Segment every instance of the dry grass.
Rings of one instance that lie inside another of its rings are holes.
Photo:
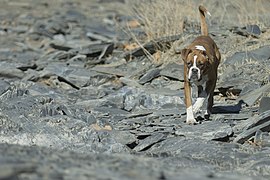
[[[268,0],[240,0],[236,1],[232,0],[228,0],[226,1],[222,1],[218,7],[220,7],[219,11],[215,13],[215,17],[219,18],[219,23],[225,23],[231,25],[244,26],[248,24],[257,24],[261,26],[266,26],[264,25],[269,24],[269,20],[265,19],[265,16],[269,13],[267,9],[270,7],[270,4]]]
[[[253,23],[261,25],[269,24],[269,18],[268,20],[263,17],[267,14],[269,14],[268,10],[270,7],[270,2],[267,0],[228,0],[224,1],[214,0],[205,0],[201,1],[197,0],[192,0],[188,1],[182,0],[136,0],[132,1],[128,1],[128,5],[131,9],[130,11],[132,16],[136,17],[139,21],[142,29],[143,29],[147,36],[146,41],[161,37],[183,33],[184,23],[185,18],[189,22],[195,22],[199,23],[199,14],[197,8],[199,4],[204,4],[213,16],[208,19],[210,26],[212,23],[224,25],[225,24],[242,26]]]
[[[145,34],[145,36],[136,36],[136,34],[132,33],[132,29],[128,28],[127,32],[136,44],[137,43],[141,48],[143,43],[151,41],[153,42],[157,39],[163,37],[169,36],[176,35],[183,33],[184,27],[184,21],[190,17],[196,16],[197,12],[191,10],[196,5],[188,1],[182,0],[134,0],[132,1],[128,1],[128,6],[132,9],[130,10],[131,14],[130,15],[136,18],[139,23],[138,24]],[[164,56],[164,53],[159,51],[156,54],[152,55],[145,50],[146,55],[147,53],[148,58],[152,60],[156,63],[165,63],[159,60],[167,61],[167,56]],[[168,54],[172,54],[171,50]]]
[[[228,0],[224,1],[216,0],[192,0],[188,1],[184,0],[132,0],[128,1],[128,6],[130,9],[130,15],[134,17],[138,20],[140,28],[145,32],[146,36],[142,37],[132,33],[132,28],[127,31],[132,39],[140,46],[144,43],[162,37],[180,34],[187,28],[186,23],[192,26],[188,27],[196,32],[200,30],[198,7],[199,3],[205,6],[211,12],[212,16],[207,18],[210,32],[213,28],[217,29],[217,26],[229,27],[233,26],[242,27],[248,24],[257,24],[262,28],[269,27],[270,23],[270,15],[268,11],[270,8],[270,0]],[[169,50],[169,56],[161,54],[161,60],[170,61],[172,52]],[[243,45],[243,42],[239,42],[234,45],[239,47]],[[228,51],[233,50],[231,46],[225,47]],[[156,58],[148,54],[151,60]]]
[[[149,0],[135,0],[129,3],[130,7],[132,7],[132,15],[138,19],[141,25],[141,27],[147,35],[147,40],[152,40],[161,37],[179,34],[183,32],[185,14],[190,15],[195,15],[192,12],[193,4],[187,1],[183,1],[175,0],[159,0],[155,1]]]

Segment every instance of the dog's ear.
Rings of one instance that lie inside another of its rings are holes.
[[[192,50],[188,49],[184,48],[186,49],[182,49],[181,54],[182,59],[185,61],[186,60],[188,55],[191,51]]]

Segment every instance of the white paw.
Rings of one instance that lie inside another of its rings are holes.
[[[194,119],[187,119],[186,122],[188,124],[198,124],[198,122]]]
[[[204,118],[207,119],[211,118],[210,117],[210,113],[211,115],[210,111],[206,110],[204,114]]]

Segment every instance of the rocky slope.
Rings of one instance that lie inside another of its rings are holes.
[[[140,47],[127,51],[130,36],[120,29],[135,19],[127,14],[127,2],[118,0],[114,1],[28,1],[4,1],[1,6],[0,55],[0,179],[195,179],[269,179],[270,175],[270,95],[269,73],[270,69],[270,35],[267,14],[265,16],[264,27],[254,24],[245,26],[213,23],[209,28],[211,35],[221,50],[223,61],[219,69],[219,77],[215,95],[215,103],[214,112],[209,121],[202,120],[200,124],[193,126],[185,124],[185,111],[183,91],[183,65],[179,54],[174,52],[182,48],[200,32],[196,23],[187,27],[183,34],[163,38],[144,44],[144,48]],[[157,59],[152,61],[145,49]],[[218,2],[215,7],[223,9]],[[139,28],[131,31],[141,33]]]

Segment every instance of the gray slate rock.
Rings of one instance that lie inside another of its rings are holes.
[[[233,131],[231,126],[229,124],[220,122],[218,121],[206,121],[201,124],[195,125],[196,126],[184,125],[179,129],[176,130],[175,133],[177,135],[183,136],[189,138],[204,139],[210,141],[208,140],[213,140],[228,141],[229,137],[230,137],[233,135]]]
[[[175,63],[170,63],[168,64],[164,67],[162,69],[160,73],[160,75],[165,76],[169,78],[175,79],[177,80],[184,81],[184,65]]]
[[[244,143],[246,141],[251,137],[255,135],[256,132],[260,130],[264,132],[270,132],[270,111],[267,111],[256,117],[253,117],[247,120],[248,121],[244,123],[244,128],[242,132],[238,135],[236,137],[233,141],[234,142],[240,143]],[[236,129],[237,127],[239,131],[239,126],[237,126],[233,128]]]
[[[247,25],[246,28],[247,32],[251,34],[252,35],[259,36],[261,33],[260,27],[257,25]]]
[[[165,138],[164,134],[160,133],[154,133],[142,140],[140,140],[138,141],[138,145],[132,150],[137,151],[138,151],[138,152],[147,150],[149,148],[154,145],[154,144],[159,142],[165,139]]]
[[[245,95],[239,97],[238,99],[239,101],[242,100],[247,104],[250,106],[251,106],[259,100],[259,99],[263,94],[264,93],[269,91],[270,89],[270,83],[268,84],[267,84],[261,87],[260,88],[253,91],[245,94]]]
[[[204,141],[200,138],[188,138],[183,136],[174,137],[166,138],[165,140],[154,145],[146,152],[155,156],[166,157],[171,157],[180,158],[184,161],[178,161],[177,166],[183,168],[188,167],[190,163],[186,163],[186,159],[192,160],[194,162],[201,162],[201,167],[206,167],[202,164],[209,163],[213,165],[219,164],[219,168],[229,167],[233,168],[232,164],[238,161],[245,162],[245,157],[249,156],[246,152],[241,152],[240,148],[238,144],[232,144],[226,143],[226,144],[215,141]],[[194,163],[194,164],[196,168],[196,163]],[[207,166],[210,167],[212,166]]]
[[[268,60],[270,57],[270,46],[264,46],[252,51],[238,52],[236,53],[232,56],[225,60],[227,61],[223,62],[226,64],[234,65],[232,64],[238,65],[236,64],[240,65],[250,60],[257,61],[259,62]]]
[[[266,111],[270,110],[270,97],[262,97],[260,101],[259,110],[259,114],[260,114]]]
[[[241,91],[240,96],[242,96],[246,94],[259,88],[260,88],[260,82],[251,82],[249,83],[243,87],[243,89]]]
[[[259,38],[259,36],[261,33],[261,31],[258,25],[248,25],[242,28],[240,28],[238,27],[234,28],[233,32],[240,35],[248,37],[251,36],[257,38]]]
[[[75,22],[80,23],[80,22],[85,20],[86,18],[86,16],[81,12],[75,9],[70,9],[65,13],[64,17],[67,22]]]
[[[53,35],[58,34],[66,34],[69,30],[69,26],[67,22],[65,20],[61,19],[53,18],[55,19],[45,20],[40,20],[36,22],[33,28],[33,32],[31,33],[36,33],[50,38],[53,39]]]
[[[30,163],[31,162],[27,163],[12,163],[1,165],[0,166],[0,179],[4,179],[2,180],[9,179],[18,179],[15,177],[17,177],[21,174],[26,174],[35,173],[36,169],[36,164],[34,163]]]
[[[159,76],[160,74],[160,69],[155,68],[157,69],[152,69],[149,71],[139,79],[139,83],[143,85],[144,84]]]
[[[104,37],[104,39],[105,37],[107,42],[109,39],[111,43],[116,37],[116,33],[113,28],[106,26],[105,25],[98,22],[96,22],[92,20],[90,21],[86,21],[84,26],[83,31],[86,32],[86,36],[88,31],[89,32],[92,34],[96,34]]]
[[[100,59],[109,55],[112,54],[112,53],[114,49],[114,44],[112,43],[104,43],[100,44],[91,44],[87,46],[79,47],[81,48],[77,48],[70,50],[73,51],[78,52],[80,54],[85,55],[89,57],[98,57]]]
[[[170,105],[170,107],[180,107],[184,103],[180,96],[178,91],[165,90],[165,89],[146,91],[148,90],[138,89],[125,87],[120,90],[124,97],[124,109],[130,111],[136,108],[136,107],[140,107],[150,109],[159,109],[163,107],[163,106]]]
[[[0,77],[11,79],[16,78],[14,79],[18,78],[16,79],[22,79],[25,75],[25,73],[21,70],[17,68],[15,64],[5,63],[7,62],[1,62],[0,65]]]
[[[219,180],[250,180],[254,178],[246,175],[246,171],[241,174],[233,172],[229,174],[221,171],[219,172],[213,172],[214,168],[210,169],[203,169],[203,167],[210,166],[210,162],[202,162],[199,155],[197,157],[192,156],[181,159],[174,157],[177,161],[169,160],[165,161],[159,158],[139,156],[127,154],[90,153],[90,152],[81,153],[65,150],[58,150],[45,148],[41,148],[37,146],[23,146],[4,144],[0,144],[0,161],[8,165],[0,167],[0,178],[7,178],[22,179],[26,177],[29,179],[62,179],[66,178],[77,179],[110,179],[114,180],[125,179],[133,180],[140,179],[157,180],[155,179],[190,180],[208,180],[213,178]],[[188,159],[192,159],[193,164],[199,164],[195,167],[190,165],[190,163],[186,163],[186,167],[180,166],[187,162],[192,162]],[[188,144],[182,141],[183,145],[187,145]],[[200,147],[204,148],[203,143]],[[221,160],[225,160],[224,156]],[[213,152],[214,156],[217,153]],[[223,162],[224,166],[227,163]],[[223,152],[218,149],[215,150]],[[216,164],[217,162],[212,163]]]
[[[89,78],[92,76],[98,75],[97,74],[97,73],[93,71],[88,70],[84,68],[74,67],[69,66],[64,63],[52,63],[48,65],[43,71],[39,72],[40,75],[38,76],[43,77],[49,77],[53,75],[57,75],[57,76],[62,79],[59,80],[63,81],[68,84],[77,89],[84,86],[89,82]]]
[[[171,44],[175,41],[180,39],[182,35],[172,35],[174,36],[170,36],[158,38],[144,44],[140,47],[124,54],[124,58],[128,60],[129,59],[133,57],[135,57],[146,56],[148,53],[153,54],[159,50],[163,51],[166,50],[171,47]]]

